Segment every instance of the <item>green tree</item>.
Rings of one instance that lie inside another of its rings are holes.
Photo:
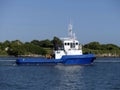
[[[57,37],[55,36],[51,42],[53,43],[55,51],[56,50],[58,49],[58,47],[62,47],[63,45],[62,41]]]
[[[2,43],[0,43],[0,46],[1,50],[4,50],[10,46],[10,41],[7,40]]]
[[[120,48],[116,45],[112,44],[106,44],[106,49],[109,50],[116,50]]]
[[[84,44],[84,48],[87,48],[95,50],[100,50],[101,48],[101,46],[99,42],[91,42],[89,43],[85,45]]]
[[[51,41],[47,39],[45,40],[40,41],[40,46],[43,47],[49,48],[53,48],[53,45]]]
[[[21,41],[17,40],[14,41],[13,40],[9,46],[9,48],[7,52],[9,55],[13,55],[16,56],[20,55],[24,55],[25,49],[23,46],[23,43]]]
[[[42,41],[35,40],[31,41],[32,44],[37,45],[41,47],[52,48],[53,48],[53,43],[48,39],[44,40],[40,40]]]
[[[38,40],[34,40],[30,42],[35,45],[41,46],[40,43],[40,41]]]
[[[24,47],[28,53],[34,54],[45,55],[46,54],[46,50],[45,49],[40,47],[37,45],[35,45],[31,43],[27,43],[23,45],[25,46]]]

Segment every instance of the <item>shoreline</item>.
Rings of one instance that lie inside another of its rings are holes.
[[[31,57],[36,58],[45,58],[45,56],[39,55],[22,55],[18,56],[8,55],[0,55],[0,58],[16,58],[23,57],[28,58],[26,57],[33,58]],[[95,54],[96,58],[120,58],[120,56],[118,55],[114,56],[116,55],[111,56],[107,55],[96,55]]]

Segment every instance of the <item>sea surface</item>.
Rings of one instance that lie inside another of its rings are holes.
[[[120,58],[97,58],[93,64],[94,65],[82,66],[69,66],[59,65],[53,66],[47,65],[43,66],[38,65],[30,66],[24,66],[16,65],[15,62],[15,58],[5,57],[6,58],[2,58],[4,57],[0,58],[0,90],[120,90]]]

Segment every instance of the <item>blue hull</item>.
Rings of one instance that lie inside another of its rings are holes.
[[[93,54],[86,54],[84,55],[66,55],[64,56],[60,59],[53,59],[39,58],[18,58],[16,61],[17,64],[56,64],[54,65],[58,64],[71,65],[87,65],[93,63],[94,59],[95,59],[95,55]]]

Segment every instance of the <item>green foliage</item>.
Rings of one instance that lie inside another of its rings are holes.
[[[6,51],[4,50],[0,50],[0,55],[6,56],[7,55],[8,55]]]
[[[10,45],[10,46],[7,52],[9,55],[19,56],[20,55],[27,55],[34,54],[41,55],[45,55],[46,54],[46,50],[38,46],[31,43],[19,44],[13,41]]]
[[[34,54],[38,55],[42,55],[51,54],[54,46],[56,50],[58,47],[62,47],[62,45],[63,45],[61,40],[57,37],[54,37],[53,40],[49,41],[51,40],[47,40],[49,39],[38,41],[40,40],[34,40],[30,42],[26,42],[24,43],[19,40],[9,41],[7,40],[3,42],[0,42],[0,55],[12,55],[16,56],[23,55],[34,55]],[[90,42],[90,43],[83,45],[83,53],[87,53],[102,54],[110,53],[113,54],[111,55],[116,54],[120,56],[120,47],[116,45],[112,44],[101,44],[98,42]]]
[[[100,46],[99,42],[91,42],[89,43],[85,45],[84,44],[84,48],[89,48],[90,49],[97,50],[101,49],[101,44]]]
[[[34,40],[30,42],[35,45],[41,46],[40,43],[40,41],[38,40]],[[28,43],[29,43],[29,42],[28,41]]]
[[[50,40],[47,39],[45,40],[40,41],[36,40],[31,41],[32,44],[37,45],[41,47],[49,48],[53,48],[53,44]]]
[[[107,44],[106,47],[107,50],[115,50],[119,49],[119,47],[115,45],[111,44]]]
[[[9,47],[10,43],[10,41],[6,40],[5,42],[1,43],[0,44],[0,49],[3,50],[7,47]]]
[[[53,43],[49,40],[48,39],[40,41],[40,46],[43,47],[50,48],[48,47],[52,48],[53,47]]]
[[[101,44],[98,42],[91,42],[89,43],[84,45],[83,48],[83,53],[88,53],[101,54],[112,54],[110,55],[117,54],[119,57],[120,53],[120,47],[116,45],[112,44]]]
[[[55,36],[52,41],[53,45],[54,45],[54,49],[57,50],[59,48],[57,47],[62,47],[62,45],[63,45],[61,40],[57,37]]]
[[[45,55],[46,53],[45,49],[40,47],[37,45],[35,45],[31,43],[26,43],[25,45],[24,43],[24,47],[26,51],[26,52],[34,54]]]
[[[17,56],[20,55],[24,55],[25,54],[24,51],[25,53],[25,48],[23,47],[23,43],[21,41],[17,40],[11,42],[7,51],[8,54],[11,55]]]

